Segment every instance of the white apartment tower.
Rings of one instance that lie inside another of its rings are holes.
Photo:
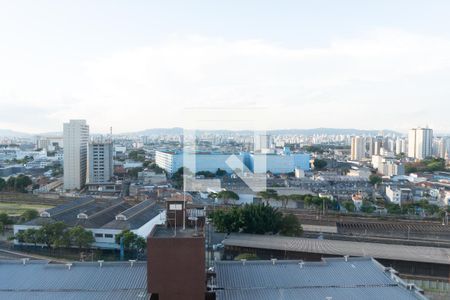
[[[261,152],[266,151],[273,148],[273,145],[271,135],[267,134],[259,134],[254,136],[254,151],[257,152]]]
[[[70,123],[64,123],[63,128],[64,159],[64,189],[68,190],[75,189],[80,189],[86,184],[87,158],[87,147],[89,139],[89,126],[87,125],[85,120],[70,120]]]
[[[428,128],[414,128],[409,130],[408,139],[408,156],[412,158],[419,159],[421,160],[432,155],[433,133],[432,129]]]
[[[94,184],[110,182],[113,175],[113,145],[111,141],[105,142],[90,142],[88,148],[88,184]]]
[[[351,138],[351,160],[356,161],[362,160],[365,156],[365,152],[366,145],[365,138],[358,136]]]

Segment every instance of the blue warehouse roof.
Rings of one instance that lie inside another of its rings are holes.
[[[101,267],[99,263],[74,263],[70,266],[62,264],[52,264],[47,261],[29,261],[24,264],[20,261],[0,261],[0,299],[37,299],[41,300],[54,299],[139,299],[150,299],[146,291],[147,283],[146,268],[147,264],[143,262],[134,262],[132,267],[130,262],[104,262]]]
[[[303,299],[331,299],[335,300],[360,299],[395,299],[399,300],[420,299],[426,299],[414,285],[408,285],[395,275],[389,268],[385,268],[373,259],[369,258],[350,258],[346,260],[342,258],[329,258],[319,262],[285,261],[256,261],[234,262],[221,261],[215,263],[217,298],[219,300],[282,299],[286,300]]]

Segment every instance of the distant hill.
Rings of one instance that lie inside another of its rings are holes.
[[[0,137],[24,137],[26,138],[32,136],[31,134],[20,132],[15,131],[7,129],[0,129]]]
[[[329,128],[313,128],[311,129],[284,129],[268,130],[267,133],[274,135],[307,135],[307,136],[316,134],[321,135],[376,135],[381,131],[385,134],[403,135],[401,133],[390,130],[372,130],[351,129]],[[157,128],[142,130],[142,131],[114,134],[117,135],[151,136],[160,135],[183,135],[183,128],[177,127],[172,128]],[[14,131],[7,129],[0,129],[0,137],[20,137],[29,138],[37,135],[44,136],[61,136],[63,132],[49,132],[37,134],[32,134]],[[247,130],[198,130],[198,133],[230,135],[236,134],[243,135],[253,135],[253,131]],[[95,135],[95,132],[90,134]]]
[[[389,134],[402,135],[401,133],[390,130],[372,130],[350,129],[328,128],[313,128],[311,129],[286,129],[268,130],[267,133],[274,135],[312,135],[316,134],[335,135],[376,135],[380,132],[383,132],[385,134]],[[183,128],[176,127],[174,128],[161,128],[149,129],[141,131],[127,134],[134,135],[146,136],[155,135],[179,135],[183,134]],[[254,133],[249,130],[198,130],[199,133],[226,134],[235,134],[250,135]]]

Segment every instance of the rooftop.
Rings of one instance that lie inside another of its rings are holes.
[[[40,226],[49,223],[61,221],[71,227],[79,225],[86,228],[100,228],[126,230],[127,229],[137,229],[144,225],[159,214],[164,208],[156,203],[149,200],[147,200],[135,205],[118,199],[114,200],[106,199],[91,199],[82,199],[50,209],[41,213],[41,216],[26,223],[25,225],[34,226]]]
[[[425,299],[414,286],[409,286],[394,274],[390,268],[385,268],[373,259],[365,257],[361,258],[351,258],[347,259],[341,258],[324,259],[320,262],[286,261],[244,261],[240,262],[226,261],[219,261],[215,263],[217,298],[222,300],[273,299],[328,299],[338,300],[351,299],[395,299],[399,300],[416,299]]]
[[[182,227],[177,227],[176,232],[174,227],[168,227],[161,225],[160,226],[156,226],[151,236],[151,237],[156,238],[186,238],[199,237],[203,237],[202,231],[198,230],[197,231],[193,228],[189,228],[187,226],[184,230]]]
[[[70,267],[63,264],[52,264],[47,261],[29,261],[25,264],[21,261],[0,261],[0,299],[37,299],[41,300],[54,299],[137,299],[150,299],[146,292],[147,282],[146,270],[147,266],[145,262],[134,262],[132,267],[130,262],[104,262],[101,267],[98,262],[92,263],[72,263]]]
[[[444,248],[429,247],[374,243],[359,242],[335,240],[323,240],[307,238],[297,238],[268,235],[232,234],[223,242],[225,246],[233,246],[287,251],[324,254],[342,256],[346,255],[353,256],[368,256],[380,259],[385,259],[409,261],[444,264],[450,265],[450,249]]]

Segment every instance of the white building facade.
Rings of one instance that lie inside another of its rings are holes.
[[[432,129],[428,128],[414,128],[409,130],[408,139],[408,157],[422,160],[428,157],[432,156],[433,134]]]
[[[89,126],[87,125],[85,120],[70,120],[70,123],[64,123],[63,128],[64,159],[64,189],[68,190],[75,189],[81,189],[86,184],[87,164],[87,149],[89,138]]]

